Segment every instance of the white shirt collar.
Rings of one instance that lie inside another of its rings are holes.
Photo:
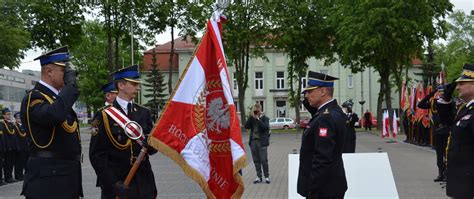
[[[133,101],[127,101],[123,99],[122,99],[118,96],[117,95],[116,100],[117,102],[127,115],[128,113],[127,107],[128,103],[133,103]]]
[[[318,107],[318,111],[319,110],[324,106],[329,103],[333,101],[335,99],[332,99],[326,102],[320,106]]]
[[[54,93],[57,95],[59,94],[59,90],[56,89],[52,86],[41,80],[38,82],[43,85],[49,89]]]

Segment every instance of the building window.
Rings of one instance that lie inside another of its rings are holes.
[[[276,82],[276,89],[284,89],[285,87],[285,83],[284,72],[277,72],[276,77],[277,75]]]
[[[261,111],[262,112],[264,112],[264,101],[263,100],[261,101],[256,101],[256,103],[260,104],[262,108]]]
[[[324,69],[325,70],[320,70],[320,73],[328,75],[326,74],[328,74],[328,70]]]
[[[236,112],[240,112],[240,108],[239,101],[235,100],[234,99],[234,103],[236,111]]]
[[[348,88],[353,88],[353,75],[348,75],[348,81],[347,79]]]
[[[305,87],[306,89],[307,84],[306,77],[302,77],[301,80],[301,85],[302,91]]]
[[[234,90],[238,90],[237,74],[235,71],[233,74],[233,88]]]
[[[255,89],[258,90],[262,90],[263,88],[263,72],[255,72]]]
[[[276,116],[279,117],[286,117],[286,101],[276,101]]]

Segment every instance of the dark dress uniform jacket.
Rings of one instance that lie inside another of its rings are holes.
[[[355,123],[358,122],[359,119],[357,114],[355,113],[348,113],[346,114],[347,120],[347,127],[346,142],[344,145],[343,153],[355,153],[356,143],[356,138]]]
[[[5,145],[6,151],[17,151],[18,149],[17,132],[15,126],[12,122],[8,121],[2,120],[0,124],[0,128],[3,132],[4,133]]]
[[[21,106],[21,118],[25,123],[27,129],[32,141],[30,150],[31,154],[27,164],[27,170],[25,176],[22,193],[28,198],[46,198],[51,199],[78,198],[83,195],[82,189],[81,168],[81,152],[80,137],[76,114],[72,108],[79,95],[78,89],[72,86],[65,86],[57,96],[54,92],[38,82],[33,89],[27,93],[23,99]]]
[[[22,124],[16,123],[15,126],[18,134],[17,139],[18,147],[18,151],[29,151],[29,140],[26,129],[24,124]]]
[[[474,123],[474,103],[471,103],[469,106],[463,105],[459,110],[454,120],[450,136],[447,155],[447,187],[446,191],[448,196],[458,198],[470,198],[474,197]]]
[[[90,145],[90,159],[91,163],[94,168],[97,175],[97,186],[102,187],[102,195],[107,198],[115,198],[115,192],[113,186],[116,182],[124,181],[132,166],[133,160],[140,154],[141,146],[137,143],[129,139],[122,128],[110,117],[103,111],[98,116],[97,124],[98,130],[92,137]],[[134,177],[129,186],[129,190],[128,199],[140,198],[147,199],[156,197],[157,191],[153,172],[147,155],[139,167]],[[142,126],[144,134],[149,134],[152,128],[151,112],[148,109],[133,103],[132,111],[128,115],[129,119],[137,122]],[[124,113],[117,101],[114,101],[113,106]],[[154,150],[149,150],[149,154],[157,152]]]
[[[297,192],[301,195],[307,197],[315,194],[321,197],[341,196],[347,189],[347,184],[342,157],[342,152],[346,134],[346,116],[338,105],[335,99],[319,109],[313,116],[310,121],[310,127],[304,131],[302,138],[302,143],[300,151],[300,162],[297,187]]]

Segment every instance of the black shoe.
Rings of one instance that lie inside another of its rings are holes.
[[[0,186],[2,186],[6,184],[6,183],[3,182],[3,180],[0,180]]]
[[[432,181],[436,182],[440,182],[445,180],[443,176],[440,175]]]
[[[14,180],[18,181],[23,181],[23,177],[19,177]]]
[[[258,177],[252,182],[255,184],[262,183],[262,179]]]
[[[4,181],[7,183],[13,183],[18,181],[12,179],[8,179]]]

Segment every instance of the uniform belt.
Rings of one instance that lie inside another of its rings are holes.
[[[81,161],[81,155],[68,155],[56,152],[48,151],[32,151],[30,157],[48,158],[55,159],[66,160],[77,161]]]

